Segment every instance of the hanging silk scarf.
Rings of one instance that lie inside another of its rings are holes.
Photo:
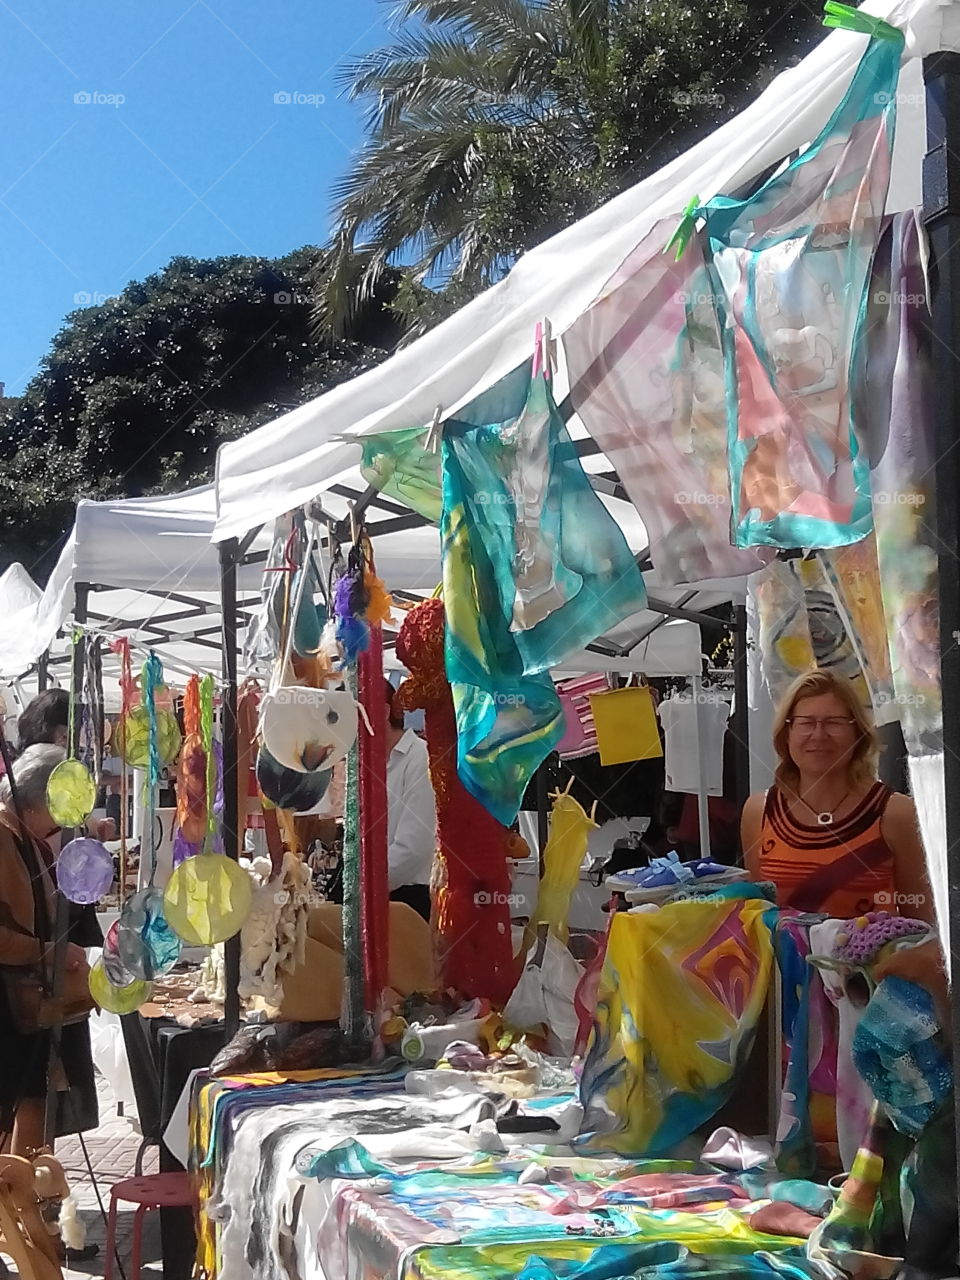
[[[942,748],[936,530],[937,526],[931,400],[934,390],[926,315],[926,286],[921,259],[920,230],[913,212],[894,218],[878,249],[868,303],[860,374],[855,383],[857,420],[862,423],[870,463],[879,570],[895,693],[906,742],[911,754],[935,753]]]
[[[814,559],[773,562],[748,584],[748,605],[755,616],[761,656],[761,669],[774,703],[778,702],[794,679],[805,672],[818,668],[851,680],[865,706],[870,706],[871,695],[819,561]]]
[[[674,903],[649,914],[618,913],[612,925],[601,977],[594,1034],[583,1068],[580,1097],[587,1111],[583,1131],[594,1130],[587,1143],[625,1153],[653,1156],[667,1151],[708,1121],[726,1101],[751,1048],[767,994],[773,961],[772,939],[764,917],[770,906],[766,900],[735,898]]]
[[[742,550],[730,546],[730,490],[728,474],[723,355],[712,290],[698,241],[691,242],[679,263],[666,258],[662,249],[676,220],[657,224],[611,280],[595,303],[563,336],[572,404],[592,437],[602,448],[642,518],[649,537],[651,556],[661,582],[678,583],[751,573],[765,563],[769,554],[757,549]]]
[[[881,726],[899,719],[899,710],[893,688],[875,535],[871,534],[860,542],[844,547],[821,552],[819,556],[825,580],[869,690],[875,722]]]
[[[754,195],[743,201],[718,196],[705,207],[705,244],[724,341],[734,543],[739,546],[834,547],[861,539],[871,528],[869,470],[853,430],[848,374],[857,338],[870,261],[877,242],[888,186],[903,35],[892,26],[831,4],[838,24],[873,33],[843,100],[817,139]]]
[[[374,434],[360,438],[363,453],[360,469],[364,479],[382,493],[399,501],[433,524],[439,524],[442,505],[439,454],[435,451],[425,448],[429,432],[422,428],[408,429]]]
[[[893,217],[876,255],[861,352],[862,368],[854,383],[857,421],[862,423],[870,461],[879,568],[896,705],[910,759],[911,790],[915,800],[948,961],[951,953],[946,934],[949,917],[940,673],[937,524],[932,396],[936,394],[932,375],[921,231],[913,212]]]
[[[643,581],[627,542],[589,483],[551,397],[548,381],[524,364],[445,425],[442,443],[443,491],[443,580],[447,630],[446,663],[458,719],[458,769],[465,786],[506,826],[515,820],[527,782],[564,733],[559,698],[546,671],[646,604]]]

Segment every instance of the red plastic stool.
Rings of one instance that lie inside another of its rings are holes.
[[[142,1237],[143,1219],[147,1211],[178,1207],[195,1207],[196,1198],[189,1174],[180,1172],[168,1172],[127,1179],[112,1186],[107,1231],[105,1280],[112,1280],[116,1248],[116,1229],[118,1200],[136,1204],[133,1232],[132,1255],[132,1276],[139,1280],[142,1262]]]

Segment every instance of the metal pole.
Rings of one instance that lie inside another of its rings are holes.
[[[37,663],[37,682],[38,694],[47,691],[49,681],[49,672],[48,668],[49,656],[49,650],[45,650],[40,656]]]
[[[738,807],[742,807],[750,792],[749,700],[748,683],[747,614],[745,605],[735,605],[734,610],[734,706],[730,724],[730,731],[734,736],[735,754],[736,798]]]
[[[935,409],[936,509],[938,556],[946,843],[949,897],[949,942],[955,975],[960,947],[960,700],[960,443],[960,242],[960,54],[939,53],[925,59],[927,150],[923,165],[923,219],[929,240],[931,367]],[[960,1026],[960,984],[952,982],[954,1027]],[[960,1156],[960,1125],[956,1150]]]
[[[237,672],[237,570],[238,544],[234,538],[219,545],[222,625],[222,669],[221,720],[223,752],[223,792],[224,796],[223,829],[224,850],[227,856],[239,860],[240,842],[237,781],[238,755],[237,707],[238,703]],[[225,1035],[228,1042],[236,1033],[240,1023],[240,938],[239,933],[225,942]]]
[[[697,742],[698,768],[698,815],[700,842],[700,858],[708,861],[711,855],[708,796],[708,768],[706,735],[704,731],[704,696],[702,678],[694,675],[692,682]]]
[[[55,915],[52,994],[56,998],[62,994],[65,968],[66,948],[69,940],[70,910],[67,900],[58,890],[55,897]],[[69,755],[75,759],[79,756],[82,715],[82,697],[86,647],[87,642],[85,634],[81,629],[74,648],[72,666],[73,730],[68,746]],[[44,1127],[44,1144],[52,1149],[55,1142],[58,1101],[58,1090],[47,1088]],[[78,583],[75,587],[74,621],[82,626],[87,620],[90,584]],[[52,1027],[48,1073],[48,1079],[52,1079],[61,1059],[61,1038],[62,1026]],[[65,828],[61,833],[61,847],[79,833]]]

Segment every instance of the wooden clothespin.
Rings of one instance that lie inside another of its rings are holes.
[[[426,452],[433,453],[437,453],[439,450],[441,431],[441,427],[442,407],[438,405],[435,409],[433,419],[426,438],[425,447]]]

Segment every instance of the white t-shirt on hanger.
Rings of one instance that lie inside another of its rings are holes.
[[[697,740],[697,707],[691,695],[670,698],[660,702],[658,712],[665,737],[665,789],[671,793],[699,793],[699,764]],[[730,705],[718,696],[706,694],[699,707],[701,729],[704,739],[707,769],[707,796],[721,796],[723,789],[723,742],[730,711]]]

